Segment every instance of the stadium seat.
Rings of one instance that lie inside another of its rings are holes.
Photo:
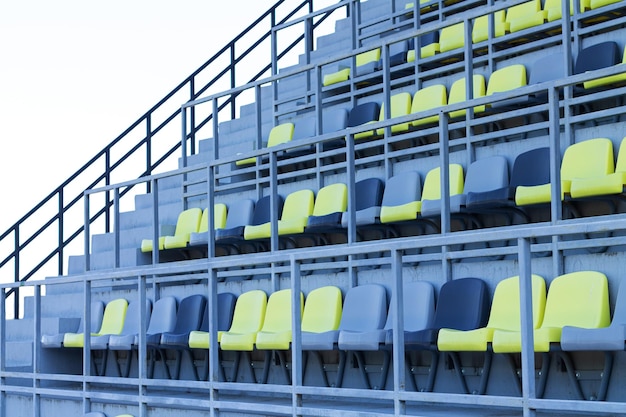
[[[412,100],[411,95],[407,92],[394,94],[390,98],[390,114],[391,118],[394,118],[408,115],[411,111],[411,104]],[[406,132],[409,128],[409,122],[405,123],[397,124],[391,126],[391,134]],[[385,120],[385,104],[384,101],[380,108],[379,121]],[[376,130],[376,134],[382,136],[386,130],[383,127]]]
[[[394,43],[389,46],[389,66],[392,67],[403,64],[407,62],[407,53],[411,46],[412,41],[406,40]],[[378,69],[382,68],[382,57],[378,65]]]
[[[540,399],[544,393],[549,367],[550,357],[548,353],[552,344],[558,344],[561,340],[562,330],[566,325],[591,329],[607,327],[610,323],[610,315],[607,278],[604,274],[594,271],[580,271],[562,275],[554,279],[549,286],[543,321],[541,325],[534,333],[534,352],[544,352],[541,376],[537,389],[537,395]],[[493,334],[492,348],[495,353],[515,353],[521,351],[521,333],[517,331],[498,329]]]
[[[506,189],[507,190],[509,186],[509,176],[508,163],[506,158],[502,156],[494,156],[479,159],[469,165],[465,179],[464,191],[465,193],[465,208],[470,211],[491,205],[495,198],[497,201],[504,192],[504,199],[508,200]]]
[[[497,285],[494,293],[488,322],[486,327],[466,331],[444,328],[439,331],[437,343],[439,351],[449,352],[456,373],[465,393],[470,393],[457,352],[484,352],[485,356],[481,376],[480,385],[477,393],[481,395],[485,393],[492,361],[492,354],[490,345],[492,341],[494,332],[499,329],[504,330],[520,331],[520,305],[519,276],[503,279]],[[537,275],[532,275],[533,328],[538,328],[542,323],[546,299],[546,289],[545,280]]]
[[[506,16],[506,21],[509,26],[509,31],[512,33],[543,24],[547,18],[547,13],[542,8],[541,0],[532,0],[530,1],[513,6],[507,9]]]
[[[587,47],[581,50],[576,58],[574,68],[574,74],[582,74],[587,72],[610,67],[622,63],[622,55],[620,54],[619,47],[615,41],[607,41]],[[586,89],[594,88],[611,84],[622,82],[626,79],[626,75],[620,74],[613,76],[605,77],[595,80],[588,81],[583,83],[583,87]]]
[[[175,298],[171,296],[166,296],[158,300],[154,303],[150,317],[146,317],[147,329],[146,334],[146,338],[153,334],[159,334],[173,330],[176,318],[177,302]],[[137,331],[131,334],[111,335],[109,338],[109,350],[113,351],[121,377],[128,377],[132,361],[133,352],[138,349],[139,341],[139,327],[137,327]],[[125,358],[122,358],[121,351],[127,351]]]
[[[562,0],[545,0],[544,9],[547,15],[547,21],[550,22],[561,19],[562,17]],[[579,10],[581,14],[591,8],[590,0],[580,0],[579,5]],[[570,15],[574,15],[574,1],[570,0],[570,4],[569,7],[570,11]]]
[[[91,319],[90,330],[100,329],[102,322],[105,306],[104,302],[100,301],[92,301],[90,315]],[[62,348],[65,333],[58,333],[56,334],[44,334],[41,338],[41,346],[45,348]],[[77,330],[74,334],[84,334],[84,318],[81,316]]]
[[[292,140],[294,132],[294,123],[283,123],[275,126],[271,129],[269,134],[267,143],[266,148],[270,148],[276,146],[286,143]],[[252,165],[256,163],[257,159],[256,157],[252,157],[241,160],[236,161],[236,166],[243,166]]]
[[[441,84],[436,84],[418,90],[415,93],[412,101],[410,113],[412,114],[439,108],[447,104],[447,93],[445,85]],[[413,127],[418,127],[425,124],[434,123],[439,123],[439,115],[431,116],[415,120],[411,122]]]
[[[572,198],[582,198],[622,194],[626,183],[626,138],[621,142],[615,167],[614,172],[610,172],[612,164],[612,146],[609,151],[608,143],[604,150],[607,158],[603,163],[606,164],[607,173],[603,175],[586,178],[574,178],[571,183],[570,194]]]
[[[426,176],[422,193],[421,206],[421,216],[426,217],[437,216],[441,214],[442,201],[441,200],[442,195],[441,172],[440,166],[429,171]],[[459,164],[449,164],[449,183],[450,213],[459,213],[465,204],[465,195],[463,194],[464,186],[464,182],[463,167]]]
[[[614,172],[613,151],[612,143],[609,139],[601,138],[596,138],[573,144],[568,147],[563,156],[561,166],[561,199],[570,194],[572,181],[575,179],[591,179],[604,176]],[[518,186],[515,195],[516,205],[521,206],[533,204],[548,203],[551,201],[551,183],[532,186]]]
[[[191,232],[189,239],[189,246],[206,245],[208,242],[209,232],[208,234],[209,222],[209,210],[208,209],[204,209],[199,228],[197,232]],[[214,227],[215,231],[226,228],[228,224],[227,220],[229,219],[228,209],[226,205],[222,203],[216,203],[213,210],[214,220]]]
[[[314,201],[314,192],[306,189],[293,192],[286,197],[281,216],[278,222],[278,235],[284,235],[299,234],[303,233],[309,216],[313,213]],[[249,240],[266,239],[271,237],[271,222],[267,222],[259,225],[247,225],[244,229],[244,239]]]
[[[185,242],[185,247],[189,240],[190,234],[198,231],[202,215],[202,210],[199,208],[190,208],[180,213],[177,220],[175,231],[173,236],[163,236],[159,237],[158,250],[162,250],[167,248],[166,243],[179,247],[176,242]],[[143,239],[141,243],[141,251],[145,253],[153,251],[153,243],[152,239]]]
[[[430,327],[415,331],[405,331],[405,349],[410,350],[421,350],[431,352],[431,360],[426,387],[418,389],[431,392],[435,381],[439,358],[439,354],[437,349],[438,335],[440,329],[444,328],[464,331],[477,329],[486,326],[490,304],[489,291],[487,285],[483,280],[476,278],[462,278],[445,282],[440,289],[433,320]],[[417,388],[417,381],[414,377],[414,383]]]
[[[461,48],[464,46],[465,32],[464,23],[462,22],[453,25],[442,28],[439,41],[439,50],[441,53]]]
[[[484,15],[475,19],[472,31],[472,37],[473,43],[478,43],[487,40],[489,37],[489,25],[490,15]],[[504,36],[509,30],[509,24],[506,20],[505,10],[501,10],[494,13],[494,37]]]
[[[590,9],[594,10],[605,6],[610,4],[617,3],[618,3],[622,0],[591,0],[590,3]]]
[[[338,229],[341,225],[341,221],[342,213],[346,211],[347,207],[347,186],[342,183],[336,183],[324,187],[320,189],[316,197],[312,214],[308,217],[305,229],[306,233],[321,233]]]
[[[347,127],[355,127],[367,124],[374,123],[378,120],[380,113],[380,105],[376,102],[369,102],[365,103],[359,104],[350,109],[348,116]],[[374,134],[374,130],[370,131],[366,131],[358,133],[354,135],[354,139],[362,139],[370,137]]]
[[[417,219],[418,215],[421,211],[421,200],[422,194],[421,179],[419,173],[415,171],[410,171],[395,175],[387,180],[384,191],[380,213],[380,222],[384,224]]]
[[[380,213],[384,186],[383,181],[378,178],[366,178],[355,183],[355,214],[356,226],[379,223]],[[342,214],[341,223],[342,227],[347,228],[349,220],[349,213],[345,210]]]
[[[94,337],[106,335],[119,335],[123,329],[125,320],[128,303],[125,299],[120,298],[111,301],[106,304],[102,318],[101,326],[97,332],[91,332],[91,337]],[[82,333],[65,333],[63,341],[63,346],[67,348],[80,348],[84,347],[84,332]]]
[[[338,331],[342,314],[342,297],[341,290],[335,286],[327,286],[313,289],[306,298],[302,319],[301,327],[302,333],[302,345],[315,350],[318,336],[322,334],[328,334],[331,332],[336,332],[335,342],[338,335]]]
[[[452,85],[449,92],[448,104],[455,104],[467,101],[466,88],[466,81],[464,76],[463,78],[456,80]],[[485,76],[478,74],[473,74],[473,98],[478,98],[486,96],[486,85]],[[449,114],[451,118],[465,117],[466,112],[465,108],[460,110],[453,111]],[[485,111],[485,105],[474,106],[474,113],[477,114]]]
[[[305,140],[316,136],[317,120],[313,115],[296,120],[293,134],[292,141],[296,142],[300,140]],[[300,156],[314,151],[314,146],[305,146],[291,149],[285,151],[283,156],[286,158]]]
[[[583,83],[584,89],[589,89],[609,86],[622,85],[626,82],[626,71],[618,74],[589,81]],[[624,48],[624,53],[622,57],[621,61],[616,62],[615,65],[626,64],[626,48]]]
[[[381,52],[380,47],[369,51],[357,54],[355,58],[356,60],[355,75],[358,76],[367,74],[373,72],[377,69],[378,62],[380,59]],[[323,86],[326,86],[347,81],[350,77],[350,67],[345,68],[340,68],[338,71],[324,75],[323,80]]]
[[[522,64],[514,64],[497,70],[492,73],[489,79],[486,94],[488,96],[495,96],[496,99],[498,94],[527,86],[527,80],[526,67]],[[493,108],[499,108],[509,106],[518,102],[519,98],[517,98],[495,101],[489,105]]]
[[[439,35],[438,31],[424,33],[420,38],[421,47],[420,50],[420,55],[421,59],[431,57],[440,52]],[[413,49],[410,49],[407,54],[407,62],[415,62],[415,47],[413,44]]]
[[[174,327],[171,331],[158,334],[149,335],[146,339],[149,346],[160,356],[167,379],[178,379],[180,371],[181,352],[176,350],[176,357],[174,365],[174,372],[172,373],[168,365],[166,350],[178,340],[182,339],[187,341],[191,331],[199,329],[203,318],[206,305],[206,299],[201,293],[184,297],[179,304]],[[156,358],[153,354],[153,359],[150,364],[149,376],[152,376],[154,364]]]
[[[253,216],[256,210],[255,202],[251,199],[241,199],[232,204],[228,212],[225,227],[215,231],[216,244],[219,242],[227,242],[233,240],[238,241],[243,239],[243,230],[246,224],[253,224]],[[198,244],[206,244],[208,240],[208,236],[200,235],[191,235],[191,242]],[[265,199],[269,202],[269,198]]]

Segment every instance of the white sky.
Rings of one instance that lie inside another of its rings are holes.
[[[238,0],[236,4],[214,0],[5,0],[0,3],[0,139],[2,143],[0,154],[0,193],[2,204],[0,233],[107,144],[270,6],[274,1]]]

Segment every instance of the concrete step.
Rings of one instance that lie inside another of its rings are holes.
[[[80,323],[80,319],[76,317],[72,318],[60,317],[42,317],[41,324],[41,334],[56,334],[70,332],[76,332]],[[27,318],[16,320],[8,320],[6,323],[7,341],[32,341],[34,334],[34,319]]]
[[[171,188],[165,189],[159,191],[159,204],[165,204],[173,202],[180,200],[180,196],[182,192],[182,175],[180,182],[175,188]],[[153,206],[153,194],[149,193],[147,194],[142,194],[135,196],[135,209],[150,208]]]
[[[27,368],[32,366],[33,352],[33,340],[28,341],[6,341],[5,346],[6,367],[23,367]]]

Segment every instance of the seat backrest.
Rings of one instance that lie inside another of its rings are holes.
[[[357,332],[378,329],[382,329],[386,322],[387,310],[387,305],[386,290],[382,285],[376,284],[367,284],[350,288],[346,294],[344,302],[342,315],[339,327],[339,330],[357,331]]]
[[[191,208],[183,211],[179,214],[175,230],[175,235],[177,236],[188,235],[195,232],[198,232],[200,226],[200,222],[202,217],[202,210],[199,208]]]
[[[357,211],[373,207],[380,207],[382,203],[383,192],[384,186],[383,181],[378,178],[366,178],[355,183],[355,210]]]
[[[394,43],[389,46],[389,65],[392,66],[400,65],[406,62],[407,54],[409,47],[409,41],[407,40]]]
[[[424,182],[424,186],[422,194],[422,200],[437,200],[441,199],[441,194],[440,167],[437,167],[430,170],[427,174]],[[459,164],[449,164],[449,184],[450,196],[463,193],[464,187],[463,167]]]
[[[455,81],[450,88],[449,95],[448,104],[455,104],[467,101],[466,86],[465,76]],[[486,93],[486,84],[485,77],[480,74],[473,74],[473,98],[485,97]],[[450,117],[459,117],[465,115],[466,112],[464,108],[463,110],[454,111],[450,113]],[[484,111],[484,106],[477,106],[473,109],[476,112]]]
[[[421,179],[419,173],[415,171],[408,171],[396,175],[388,179],[386,182],[382,200],[382,206],[397,206],[416,201],[420,201],[422,194]]]
[[[290,331],[292,330],[291,297],[291,289],[284,289],[271,294],[268,300],[263,325],[261,331],[268,332],[277,332]],[[302,293],[300,295],[300,314],[301,318],[304,306],[304,297]]]
[[[472,37],[473,43],[483,42],[489,38],[489,23],[491,16],[489,15],[484,15],[476,18],[474,21],[472,32]],[[494,13],[494,37],[504,36],[506,30],[506,16],[504,10],[501,10]]]
[[[294,123],[283,123],[276,126],[271,129],[268,137],[267,148],[275,146],[291,141],[293,137],[294,133]]]
[[[154,304],[148,327],[146,333],[149,334],[158,334],[173,331],[176,322],[177,308],[177,302],[175,298],[171,296],[166,296],[157,300]]]
[[[447,105],[447,91],[445,85],[441,84],[436,84],[420,89],[414,94],[411,107],[411,114],[438,108]],[[412,121],[413,126],[418,126],[423,124],[437,122],[439,118],[437,114],[436,115],[422,119]]]
[[[573,144],[566,149],[562,159],[561,170],[561,180],[571,180],[578,178],[588,178],[601,177],[613,173],[615,168],[614,166],[613,147],[611,140],[604,138],[596,138]]]
[[[228,332],[239,333],[243,333],[258,332],[261,328],[264,321],[267,303],[267,295],[261,290],[252,290],[247,292],[240,294],[236,303],[231,326]]]
[[[510,23],[518,19],[533,15],[542,10],[541,0],[531,0],[511,7],[507,9],[506,16],[506,22]]]
[[[295,123],[292,140],[300,140],[310,138],[316,135],[316,118],[312,116],[298,119]]]
[[[291,193],[286,197],[280,220],[284,221],[291,220],[304,219],[306,225],[306,219],[313,213],[314,203],[314,194],[312,190],[305,189]]]
[[[271,208],[271,196],[266,196],[259,199],[256,204],[253,214],[251,222],[248,224],[255,225],[260,225],[271,221],[272,217]],[[279,194],[277,197],[277,206],[278,204],[277,212],[282,214],[283,208],[283,199]]]
[[[92,301],[91,306],[91,319],[90,332],[97,332],[101,328],[105,306],[104,302],[100,301]],[[81,317],[78,328],[76,333],[84,333],[84,318]]]
[[[522,64],[514,64],[498,69],[492,73],[489,79],[486,95],[489,96],[499,92],[503,92],[508,91],[528,85],[527,84],[527,80],[526,67]]]
[[[534,62],[530,69],[529,85],[539,84],[543,82],[557,80],[565,77],[566,73],[564,63],[564,54],[557,52],[545,55]]]
[[[448,51],[463,47],[464,43],[465,35],[464,21],[453,25],[442,28],[439,41],[440,52]]]
[[[324,110],[322,116],[322,133],[324,134],[331,133],[345,129],[348,125],[348,110],[344,108],[340,109],[333,109],[331,110]]]
[[[231,325],[235,306],[237,298],[233,293],[219,293],[217,296],[217,331],[227,331]],[[201,325],[199,330],[207,332],[209,331],[210,321],[210,314],[211,310],[207,304]]]
[[[315,200],[312,216],[322,216],[333,213],[340,213],[346,211],[347,205],[347,186],[342,183],[338,183],[334,184],[331,184],[324,187],[319,190]]]
[[[137,301],[131,301],[128,305],[126,316],[121,334],[122,335],[134,335],[139,333],[140,329],[140,303]],[[152,304],[150,300],[146,300],[145,309],[146,321],[148,324],[151,316]]]
[[[395,94],[390,97],[390,114],[391,118],[404,116],[409,114],[411,110],[411,103],[412,101],[411,94],[407,92],[403,92]],[[407,131],[409,128],[409,123],[408,122],[390,126],[392,133]],[[379,117],[379,121],[385,120],[385,105],[384,101],[380,108]],[[385,132],[383,128],[377,130],[377,134],[381,135]]]
[[[306,298],[301,325],[302,332],[320,333],[334,330],[338,330],[340,321],[342,316],[342,296],[341,291],[338,287],[332,286],[326,286],[312,290]]]
[[[552,327],[561,328],[565,326],[572,326],[586,328],[608,327],[610,320],[610,315],[607,277],[602,273],[595,271],[580,271],[562,275],[555,278],[549,286],[543,323],[541,327]]]
[[[182,299],[179,306],[176,318],[176,323],[172,332],[176,334],[183,334],[200,328],[201,322],[203,317],[206,304],[206,298],[200,294],[195,294]]]
[[[128,306],[128,302],[124,299],[120,298],[108,302],[105,308],[100,329],[97,333],[102,335],[111,334],[119,335],[123,329]]]
[[[403,310],[404,330],[409,331],[416,331],[428,328],[432,324],[435,308],[435,297],[434,288],[432,284],[426,281],[417,281],[404,284],[403,289]],[[393,301],[391,302],[387,319],[384,329],[392,329],[394,317],[392,309]]]
[[[213,211],[214,219],[214,229],[222,229],[226,227],[228,212],[227,206],[223,203],[215,203]],[[205,208],[202,213],[202,215],[198,231],[200,233],[208,232],[209,222],[209,209]]]
[[[550,149],[547,147],[529,150],[517,156],[514,162],[511,174],[510,183],[510,187],[514,188],[518,186],[530,186],[541,185],[550,183]]]
[[[626,325],[626,284],[623,280],[619,285],[619,289],[616,298],[614,306],[613,318],[611,324],[612,325]]]
[[[241,199],[243,200],[238,200],[233,203],[228,211],[226,221],[225,228],[230,229],[247,225],[252,223],[253,215],[255,208],[255,202],[251,199]]]
[[[371,62],[376,62],[380,60],[381,51],[380,48],[375,48],[375,49],[361,53],[356,55],[356,67],[361,66],[367,64]]]
[[[493,297],[489,320],[486,327],[497,329],[515,331],[519,331],[521,322],[520,313],[520,302],[519,277],[515,276],[502,280],[497,285]],[[533,328],[537,328],[542,324],[546,301],[546,286],[545,281],[540,275],[532,275],[532,297],[533,319]]]
[[[375,102],[368,102],[354,106],[349,112],[347,123],[347,127],[354,127],[359,126],[366,123],[377,121],[379,116],[380,111],[380,107],[379,103]]]
[[[443,284],[440,290],[432,326],[434,329],[447,328],[458,330],[470,330],[486,326],[490,304],[489,293],[486,283],[482,280],[477,278],[464,278],[448,281]]]
[[[615,167],[615,172],[626,172],[626,138],[623,138],[620,144],[618,152],[617,161]]]
[[[619,64],[621,61],[620,49],[616,42],[612,41],[607,41],[590,46],[583,49],[579,52],[574,65],[574,74],[580,74],[589,71],[610,67]]]
[[[475,161],[469,165],[465,178],[464,191],[467,194],[471,192],[485,192],[508,187],[509,183],[509,173],[507,160],[502,156],[492,156]]]
[[[544,9],[547,13],[547,21],[553,21],[562,18],[562,0],[545,0]],[[590,8],[590,0],[580,0],[579,5],[579,11],[584,12]],[[570,0],[570,15],[573,15],[574,11],[574,1]]]

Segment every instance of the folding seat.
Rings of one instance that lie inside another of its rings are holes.
[[[395,94],[390,97],[390,117],[394,118],[408,115],[411,111],[411,103],[412,101],[411,94],[407,92],[404,92]],[[409,122],[405,123],[397,124],[391,126],[391,134],[406,132],[409,128]],[[380,108],[379,121],[385,121],[385,103],[383,103]],[[382,136],[385,131],[384,127],[376,130],[376,134]]]
[[[607,172],[605,175],[597,176],[586,178],[573,178],[571,183],[570,194],[571,198],[577,198],[598,197],[623,194],[624,188],[626,184],[626,138],[621,142],[615,167],[614,172],[610,172],[612,163],[612,151],[610,151],[608,145],[605,149],[607,160],[602,162],[606,163]]]
[[[562,0],[545,0],[544,9],[547,15],[547,21],[550,22],[561,19],[562,17]],[[590,0],[580,0],[579,5],[579,10],[581,14],[591,8]],[[570,0],[570,4],[569,7],[570,11],[570,15],[574,15],[574,4],[573,0]]]
[[[464,393],[470,393],[457,352],[484,352],[484,359],[480,382],[477,393],[481,395],[485,393],[492,361],[491,343],[493,338],[494,331],[501,330],[520,331],[520,304],[519,277],[515,276],[501,281],[497,284],[493,297],[488,323],[485,327],[466,331],[444,328],[439,331],[437,343],[440,352],[449,352],[455,372],[462,386]],[[537,275],[532,275],[532,284],[533,328],[537,329],[542,323],[546,300],[546,289],[545,280]]]
[[[167,248],[167,245],[171,244],[175,247],[179,247],[179,242],[185,242],[185,246],[189,239],[191,233],[198,231],[202,215],[202,210],[199,208],[190,208],[180,213],[178,217],[175,231],[173,236],[163,236],[159,237],[158,250],[162,250]],[[145,253],[153,251],[153,243],[152,239],[143,239],[141,243],[141,251]]]
[[[410,113],[413,114],[438,108],[447,105],[447,91],[445,85],[441,84],[435,84],[421,89],[415,92],[412,101]],[[426,117],[412,121],[411,124],[414,127],[418,127],[425,124],[435,123],[439,123],[439,116],[437,115]]]
[[[572,181],[575,179],[587,179],[605,176],[614,172],[613,151],[612,143],[609,139],[601,138],[596,138],[573,144],[568,147],[563,156],[561,166],[561,199],[570,194]],[[551,200],[551,185],[549,182],[545,184],[532,186],[518,186],[516,190],[515,197],[516,204],[520,206],[544,203],[549,203]]]
[[[269,134],[267,143],[266,148],[270,148],[276,146],[286,143],[292,140],[294,132],[294,123],[283,123],[275,126],[271,129]],[[252,165],[256,163],[258,158],[252,157],[236,161],[236,166],[243,166]]]
[[[472,31],[472,37],[473,43],[477,43],[485,41],[489,38],[489,22],[492,15],[484,15],[475,19]],[[506,15],[504,9],[493,13],[493,29],[494,37],[500,37],[509,32],[509,24],[506,20]]]
[[[197,232],[192,232],[189,237],[189,246],[206,245],[208,242],[209,232],[208,234],[209,224],[209,217],[210,213],[207,207],[203,212],[199,227]],[[226,205],[222,203],[215,203],[213,211],[214,221],[214,227],[215,231],[226,228],[228,223],[227,224],[228,217],[229,219],[228,209]]]
[[[166,296],[157,300],[153,305],[146,333],[146,340],[150,339],[154,342],[159,342],[161,333],[171,332],[176,324],[177,302],[175,298],[171,296]],[[113,335],[109,336],[109,350],[113,351],[120,370],[120,375],[126,377],[129,375],[133,353],[137,351],[139,346],[139,329],[135,334]],[[126,352],[125,359],[121,356],[120,352]]]
[[[440,52],[439,35],[438,31],[424,33],[420,38],[420,55],[421,59],[427,58],[435,55]],[[415,47],[414,44],[407,54],[407,62],[415,62]]]
[[[227,332],[222,333],[220,344],[221,351],[236,351],[237,355],[233,367],[231,375],[226,381],[233,382],[237,381],[238,368],[240,360],[241,351],[251,351],[254,347],[256,340],[257,333],[261,330],[265,317],[267,302],[267,295],[261,290],[253,290],[240,294],[236,303],[231,326]]]
[[[356,62],[355,73],[356,76],[363,75],[373,72],[377,69],[377,65],[380,58],[381,51],[379,47],[366,52],[357,54],[355,58]],[[350,77],[350,67],[343,67],[341,65],[338,71],[324,75],[323,80],[323,86],[327,86],[338,83],[347,81]]]
[[[309,216],[313,213],[314,201],[314,193],[310,190],[305,189],[291,193],[286,197],[281,216],[278,222],[278,235],[286,235],[299,234],[303,233]],[[244,239],[248,241],[262,239],[267,239],[271,237],[271,222],[267,222],[259,225],[247,225],[244,229]]]
[[[90,330],[100,329],[102,322],[105,306],[103,301],[92,301],[90,315],[91,319]],[[41,346],[45,348],[62,348],[65,333],[58,333],[56,334],[44,334],[41,338]],[[84,334],[84,318],[81,317],[77,328],[75,334]]]
[[[312,214],[308,217],[305,229],[305,233],[323,233],[329,231],[333,231],[341,227],[341,223],[342,213],[346,211],[347,207],[347,186],[342,183],[336,183],[324,187],[320,189],[316,197]]]
[[[378,178],[366,178],[355,183],[355,214],[356,226],[371,224],[375,224],[379,222],[384,186],[383,181]],[[345,210],[341,218],[341,226],[347,229],[349,220],[349,213]]]
[[[421,208],[420,214],[424,217],[428,217],[440,215],[442,202],[441,197],[442,186],[440,181],[441,177],[441,170],[439,166],[429,171],[426,176],[422,193]],[[450,212],[455,213],[460,212],[465,203],[465,195],[463,194],[464,186],[464,182],[463,167],[459,164],[449,164],[449,190]]]
[[[380,105],[376,102],[369,102],[365,103],[359,104],[350,109],[348,116],[347,127],[354,127],[377,122],[380,114]],[[361,139],[371,137],[374,133],[374,131],[365,131],[354,135],[354,139]]]
[[[441,53],[461,48],[465,45],[465,32],[464,23],[462,22],[453,25],[442,28],[439,41],[439,50]]]
[[[574,68],[574,74],[582,74],[587,72],[610,67],[617,65],[623,62],[623,58],[620,54],[619,47],[615,41],[607,41],[587,47],[581,50],[576,58]],[[583,83],[583,88],[588,89],[595,88],[612,84],[623,83],[626,79],[626,73],[616,75],[589,81]]]
[[[346,363],[346,350],[352,350],[351,348],[358,345],[359,335],[368,332],[382,331],[384,326],[387,314],[387,306],[386,291],[384,287],[378,284],[367,284],[350,288],[346,294],[338,330],[332,330],[321,332],[307,332],[302,334],[302,350],[315,354],[322,369],[324,381],[328,382],[324,364],[318,351],[327,351],[339,349],[339,362],[335,381],[328,386],[341,387]]]
[[[184,338],[186,341],[191,331],[199,329],[203,317],[206,304],[206,298],[200,294],[194,294],[186,297],[182,299],[179,305],[174,326],[172,330],[168,332],[147,335],[146,340],[147,344],[154,352],[148,373],[148,377],[152,377],[157,353],[161,359],[165,373],[168,379],[178,379],[180,368],[181,352],[176,349],[176,356],[174,374],[170,371],[165,350],[169,348],[170,342]]]
[[[486,95],[489,96],[496,96],[501,93],[524,87],[527,85],[527,80],[526,67],[522,64],[514,64],[497,70],[492,73],[489,79]],[[520,100],[517,98],[495,101],[489,105],[493,108],[499,108],[509,106],[517,103]]]
[[[604,6],[615,3],[618,3],[622,0],[591,0],[589,6],[590,4],[590,9],[597,9]]]
[[[501,156],[493,156],[476,160],[468,167],[466,176],[464,189],[465,195],[465,207],[467,211],[472,212],[473,210],[480,209],[491,204],[494,198],[500,198],[503,192],[509,195],[506,191],[509,186],[509,173],[507,159]]]
[[[397,174],[386,181],[380,213],[380,222],[385,224],[417,219],[418,215],[421,211],[421,198],[422,194],[421,179],[419,174],[416,170]]]
[[[542,397],[544,392],[549,369],[551,347],[561,342],[562,329],[566,326],[573,326],[591,329],[607,327],[610,323],[610,315],[607,278],[604,274],[594,271],[580,271],[562,275],[554,279],[550,284],[546,301],[544,316],[541,326],[534,331],[534,351],[543,353],[541,377],[536,389],[538,398]],[[521,331],[498,329],[493,334],[492,346],[494,353],[519,353],[521,349]],[[513,366],[512,359],[509,364]]]
[[[128,302],[124,299],[121,298],[110,301],[106,305],[99,330],[95,332],[91,331],[91,338],[106,335],[119,335],[124,327],[124,323],[128,306]],[[80,348],[84,347],[84,332],[82,333],[65,333],[63,340],[63,346],[69,348]]]
[[[297,120],[296,119],[292,140],[294,142],[311,138],[316,135],[316,129],[317,121],[314,116],[308,116]],[[284,151],[283,158],[290,158],[300,156],[313,152],[316,149],[312,146],[305,146],[291,149]]]
[[[215,236],[216,244],[220,243],[225,243],[229,241],[238,241],[243,240],[243,230],[246,224],[253,224],[253,216],[256,210],[255,203],[252,199],[242,199],[237,201],[231,205],[227,215],[225,228],[215,230]],[[199,234],[195,235],[193,233],[190,238],[190,244],[200,245],[208,243],[208,235]],[[269,202],[268,198],[265,199]]]
[[[547,13],[542,8],[541,0],[532,0],[527,2],[508,8],[506,14],[506,21],[509,25],[509,30],[511,33],[519,31],[543,24],[547,18]]]
[[[448,104],[455,104],[467,101],[466,86],[465,76],[453,83],[450,89],[449,94]],[[473,98],[478,98],[486,96],[486,84],[485,77],[480,74],[473,74]],[[450,117],[453,118],[464,117],[466,113],[465,109],[449,112]],[[485,111],[485,105],[474,106],[474,113],[477,114]]]
[[[428,373],[428,380],[426,386],[420,389],[431,393],[435,381],[439,359],[439,352],[437,348],[438,336],[440,329],[445,328],[465,331],[480,328],[486,325],[490,304],[489,291],[485,282],[477,278],[462,278],[445,282],[440,289],[433,320],[429,328],[412,331],[405,331],[404,337],[405,341],[405,347],[407,351],[414,350],[431,352],[431,361]],[[414,383],[417,388],[417,381],[414,375]],[[407,361],[407,366],[411,365]]]

